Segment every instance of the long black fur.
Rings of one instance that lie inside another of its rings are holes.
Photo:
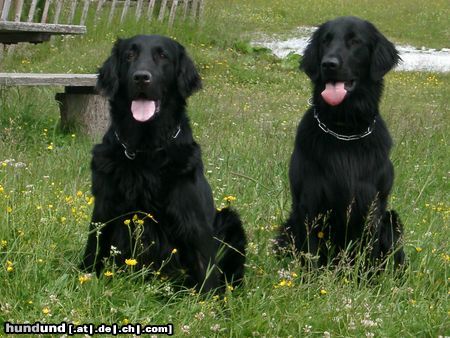
[[[228,208],[216,212],[210,187],[204,176],[200,147],[194,140],[186,111],[186,99],[201,87],[201,79],[192,61],[186,53],[184,47],[172,39],[155,35],[141,36],[116,41],[110,56],[100,69],[97,86],[109,99],[110,104],[111,126],[104,136],[102,142],[94,147],[91,165],[92,173],[92,193],[96,199],[86,248],[81,268],[99,274],[104,266],[104,260],[110,257],[111,249],[121,252],[113,256],[116,265],[123,266],[126,258],[135,258],[138,263],[136,268],[148,268],[177,279],[182,279],[185,285],[205,292],[225,286],[225,281],[235,284],[242,280],[244,272],[246,237],[238,214]],[[159,113],[148,121],[140,122],[134,119],[131,110],[131,102],[136,99],[149,99],[159,102]],[[144,81],[136,76],[143,73],[151,75],[149,81]],[[136,213],[139,220],[131,220]]]
[[[404,253],[401,245],[402,225],[396,211],[386,211],[388,198],[394,179],[393,166],[389,158],[392,141],[387,128],[378,110],[383,88],[383,76],[397,64],[400,58],[396,49],[370,22],[353,17],[341,17],[322,24],[314,33],[305,51],[300,67],[312,81],[313,87],[312,105],[305,114],[298,127],[289,169],[289,175],[292,199],[292,210],[277,239],[279,249],[285,249],[293,246],[296,251],[309,253],[319,257],[318,265],[323,265],[350,246],[353,253],[368,248],[371,261],[380,261],[395,250],[394,259],[396,265],[404,263]],[[329,81],[354,81],[354,87],[340,104],[332,107],[320,95]],[[314,116],[314,112],[328,128],[341,135],[362,135],[375,120],[372,134],[360,139],[349,141],[341,140],[323,131]]]

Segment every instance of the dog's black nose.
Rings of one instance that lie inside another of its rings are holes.
[[[152,76],[150,72],[146,71],[136,71],[133,75],[133,79],[135,83],[140,84],[149,84]]]
[[[322,61],[321,66],[323,70],[328,70],[333,71],[338,69],[340,65],[338,58],[334,57],[325,57]]]

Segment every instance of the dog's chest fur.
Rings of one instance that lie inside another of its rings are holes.
[[[352,141],[341,141],[325,133],[316,126],[316,122],[309,113],[301,122],[296,141],[300,157],[299,165],[305,169],[303,177],[306,184],[313,184],[317,190],[322,190],[323,197],[327,196],[330,201],[340,197],[347,203],[357,198],[361,189],[365,190],[375,197],[379,178],[380,165],[387,162],[391,143],[378,135],[387,133],[384,124],[380,121],[374,131],[374,135],[370,135],[366,138]],[[317,180],[320,175],[321,179]]]
[[[149,157],[148,155],[138,154],[135,160],[130,160],[125,157],[121,148],[102,152],[98,152],[93,156],[92,167],[94,175],[102,176],[103,180],[98,184],[104,186],[93,186],[94,196],[97,190],[105,189],[105,186],[109,186],[109,190],[114,191],[114,196],[110,196],[112,200],[117,201],[126,209],[149,211],[158,207],[157,203],[163,203],[166,192],[163,175],[161,175],[161,159],[156,156]]]

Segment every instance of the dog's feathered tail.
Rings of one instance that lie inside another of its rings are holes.
[[[221,274],[221,284],[229,283],[233,286],[239,285],[242,281],[244,273],[245,251],[247,242],[243,226],[238,214],[229,208],[225,208],[216,212],[215,223],[215,237],[219,244],[219,248],[217,260],[217,264]]]

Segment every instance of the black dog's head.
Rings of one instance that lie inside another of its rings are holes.
[[[322,90],[322,98],[330,105],[339,105],[345,98],[349,97],[363,85],[365,89],[369,83],[380,83],[384,75],[398,63],[400,58],[394,45],[383,36],[372,23],[353,17],[341,17],[322,24],[314,33],[305,51],[300,67],[310,78],[316,86]]]
[[[111,99],[120,98],[121,102],[126,101],[129,107],[129,111],[123,113],[130,113],[137,122],[148,122],[157,116],[166,99],[175,97],[183,101],[201,87],[201,79],[192,61],[188,56],[183,46],[170,38],[156,35],[141,35],[126,39],[117,39],[110,56],[100,69],[97,84],[98,90]]]

